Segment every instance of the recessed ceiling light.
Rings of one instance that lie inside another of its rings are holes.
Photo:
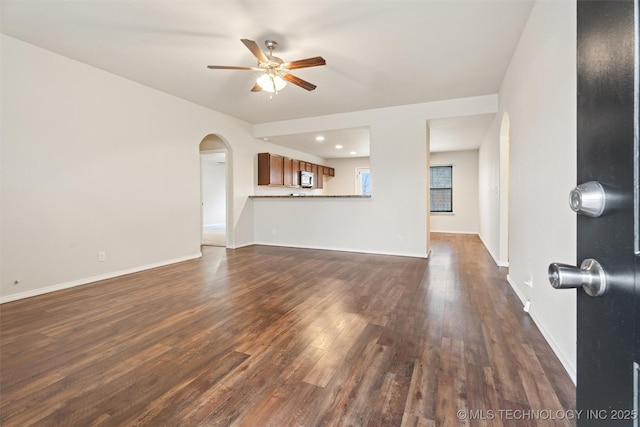
[[[325,140],[325,137],[321,135],[318,136],[317,135],[315,139],[317,142],[321,142]]]
[[[263,140],[265,141],[269,141],[269,138],[268,137],[264,137]]]
[[[343,147],[343,146],[339,144],[334,146],[336,147],[334,148],[338,149],[342,149]]]
[[[355,155],[358,153],[354,151],[351,151],[350,153],[351,155]]]

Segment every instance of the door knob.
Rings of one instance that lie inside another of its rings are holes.
[[[570,205],[571,209],[579,214],[591,217],[598,217],[603,214],[607,206],[606,197],[606,193],[603,186],[598,182],[594,181],[590,181],[579,185],[570,192]]]
[[[585,259],[581,264],[580,268],[565,264],[555,263],[549,264],[548,275],[549,281],[554,288],[559,289],[577,288],[582,287],[588,295],[595,297],[603,295],[607,288],[607,284],[606,273],[600,264],[595,259]]]

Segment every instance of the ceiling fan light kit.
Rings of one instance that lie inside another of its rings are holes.
[[[326,61],[321,57],[314,57],[285,63],[281,58],[273,56],[273,51],[279,44],[272,40],[266,40],[265,45],[269,51],[269,56],[265,55],[254,41],[247,39],[240,39],[257,59],[258,63],[256,67],[238,66],[223,66],[209,65],[208,68],[213,69],[223,69],[240,70],[259,71],[263,73],[256,80],[256,84],[252,87],[251,92],[257,92],[264,91],[270,93],[270,99],[273,93],[277,94],[281,90],[286,86],[288,82],[298,86],[308,91],[314,90],[316,86],[289,73],[289,70],[301,68],[305,68],[325,65]]]
[[[284,88],[288,83],[279,76],[271,73],[265,73],[256,79],[256,83],[260,86],[262,90],[272,93],[277,93]]]

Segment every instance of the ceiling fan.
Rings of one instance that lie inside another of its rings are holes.
[[[315,85],[289,73],[289,70],[319,66],[322,66],[326,64],[325,60],[320,56],[288,62],[285,62],[280,58],[273,56],[273,51],[279,44],[272,40],[266,40],[265,45],[269,51],[268,56],[264,54],[255,41],[247,39],[241,39],[242,43],[246,46],[257,59],[258,63],[256,67],[240,66],[226,66],[208,65],[207,68],[214,69],[246,70],[253,71],[260,71],[264,74],[257,78],[256,82],[251,91],[254,92],[259,92],[263,90],[272,93],[277,93],[286,86],[287,82],[291,83],[309,91],[316,89]]]

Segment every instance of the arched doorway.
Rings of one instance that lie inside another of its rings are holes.
[[[510,120],[508,112],[504,111],[501,122],[500,131],[500,165],[499,184],[500,188],[499,193],[499,227],[500,232],[499,251],[499,261],[502,266],[508,266],[509,258],[509,191],[510,157]]]
[[[218,135],[210,134],[201,141],[199,147],[200,158],[201,206],[200,224],[202,245],[228,247],[231,241],[232,227],[232,196],[231,151],[227,142]]]

